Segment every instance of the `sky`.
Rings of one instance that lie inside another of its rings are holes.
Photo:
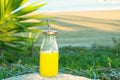
[[[46,5],[38,10],[38,11],[47,12],[53,12],[68,11],[86,11],[90,10],[88,11],[93,10],[104,10],[119,9],[120,11],[120,0],[42,0],[41,3],[43,2],[47,2],[47,5]],[[34,1],[36,0],[31,0],[29,1],[30,3]]]

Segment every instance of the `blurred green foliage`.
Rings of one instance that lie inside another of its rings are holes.
[[[107,80],[119,80],[120,78],[120,49],[118,48],[120,45],[118,46],[119,42],[118,44],[116,44],[112,47],[98,46],[92,45],[94,46],[90,48],[82,47],[74,47],[70,46],[64,47],[59,48],[59,54],[60,52],[59,59],[59,72],[70,74],[81,76],[83,76],[94,79]],[[0,71],[3,72],[0,74],[0,78],[4,78],[17,75],[25,74],[35,72],[39,72],[39,47],[36,47],[37,51],[35,50],[33,50],[35,54],[31,56],[20,57],[19,61],[16,61],[12,64],[4,64],[0,67]]]
[[[40,0],[37,0],[32,3],[27,5],[28,6],[23,6],[30,0],[0,0],[0,64],[5,63],[13,62],[13,61],[18,59],[21,55],[30,54],[32,53],[27,51],[32,49],[29,49],[33,46],[32,44],[35,38],[33,37],[25,36],[21,36],[20,33],[25,33],[30,32],[37,33],[42,31],[38,29],[35,29],[36,26],[41,26],[46,25],[46,22],[45,22],[41,19],[46,18],[48,18],[40,14],[34,14],[28,15],[31,13],[35,11],[45,5],[46,3],[39,4]],[[37,23],[36,21],[32,22],[28,21],[31,19],[37,20]],[[30,45],[26,45],[26,43],[28,44]]]

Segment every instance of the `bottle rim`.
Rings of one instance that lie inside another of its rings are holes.
[[[49,35],[57,34],[57,31],[55,30],[49,30],[51,31],[47,30],[45,30],[41,33],[46,34],[51,34]]]

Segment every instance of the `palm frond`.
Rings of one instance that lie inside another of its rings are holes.
[[[47,24],[47,22],[39,21],[41,22],[20,22],[18,23],[25,27],[29,27],[38,26],[43,26]]]
[[[34,14],[36,15],[25,16],[21,16],[17,18],[18,21],[22,21],[30,19],[36,19],[40,20],[41,19],[45,19],[52,18],[52,16],[48,16],[40,14]]]
[[[23,1],[25,0],[16,0],[12,1],[14,0],[9,0],[7,5],[6,8],[6,13],[9,14],[13,11],[19,7],[22,2]]]
[[[46,4],[47,3],[38,4],[40,0],[36,0],[35,2],[30,4],[26,6],[22,6],[25,4],[30,0],[0,0],[0,57],[1,57],[6,59],[4,61],[8,60],[12,60],[14,56],[17,59],[19,53],[28,53],[27,51],[30,46],[31,48],[31,42],[36,39],[39,35],[35,36],[36,35],[31,35],[31,37],[25,36],[21,36],[20,33],[28,32],[29,33],[34,32],[36,34],[42,31],[38,29],[34,26],[43,26],[47,24],[48,23],[44,22],[45,21],[41,19],[45,19],[50,17],[48,16],[44,16],[40,14],[38,14],[27,16],[27,14],[29,14],[40,8]],[[27,20],[31,20],[29,19],[37,19],[37,22],[26,22]],[[1,56],[1,54],[5,56]],[[28,45],[25,44],[27,43]],[[1,61],[1,58],[0,59]]]
[[[13,15],[18,16],[26,15],[27,14],[32,12],[45,5],[47,4],[45,3],[41,4],[32,6],[34,5],[32,4],[31,4],[26,7],[25,7],[18,11],[14,13],[13,14]]]
[[[4,0],[0,0],[0,21],[4,18],[5,8],[5,1]]]
[[[29,1],[30,0],[22,0],[21,4],[20,5],[20,6],[23,5]]]

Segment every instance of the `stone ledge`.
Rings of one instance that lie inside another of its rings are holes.
[[[39,73],[30,73],[32,74],[28,74],[17,76],[4,79],[1,80],[92,80],[90,79],[89,79],[85,77],[77,76],[69,74],[66,74],[60,73],[55,77],[48,78],[40,76]]]

